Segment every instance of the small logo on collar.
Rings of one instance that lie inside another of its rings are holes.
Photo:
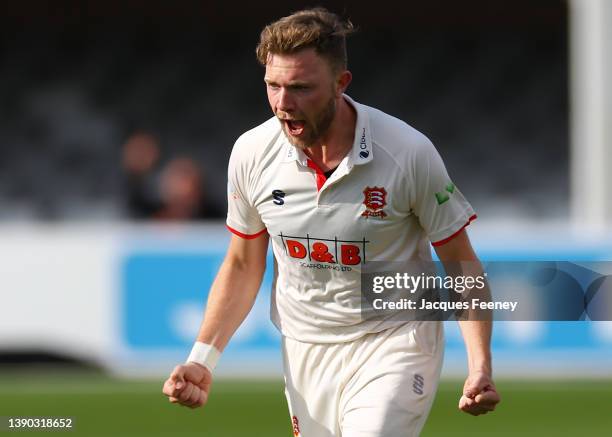
[[[360,151],[359,155],[361,159],[365,159],[369,157],[370,153],[368,149],[368,147],[366,137],[366,130],[367,129],[363,128],[361,137],[359,145]]]
[[[387,193],[384,187],[378,187],[366,187],[363,192],[365,197],[363,203],[366,207],[366,209],[361,215],[364,217],[378,217],[383,218],[388,215],[382,210],[387,204],[386,199]]]

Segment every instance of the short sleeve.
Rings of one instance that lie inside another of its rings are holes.
[[[418,147],[414,156],[412,189],[412,201],[411,208],[434,246],[439,246],[449,241],[471,222],[476,216],[471,206],[460,191],[451,180],[440,156],[431,142],[425,138],[424,142]]]
[[[230,158],[228,169],[228,210],[226,223],[229,230],[233,233],[241,237],[249,239],[257,237],[266,231],[266,229],[257,210],[250,199],[250,193],[253,189],[249,185],[252,170],[246,161],[243,155],[239,142],[237,142],[232,151]]]

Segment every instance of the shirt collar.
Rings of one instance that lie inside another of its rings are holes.
[[[284,131],[281,132],[283,140],[284,148],[284,152],[285,156],[284,157],[283,162],[288,162],[299,161],[303,165],[307,165],[307,157],[305,153],[300,149],[292,145],[285,136]]]
[[[372,140],[369,119],[367,111],[365,107],[352,99],[344,93],[343,97],[355,110],[357,114],[353,147],[348,156],[348,166],[365,164],[369,162],[373,159],[373,153]],[[289,162],[298,161],[305,166],[308,158],[305,153],[300,149],[292,145],[286,137],[281,125],[281,135],[284,146],[284,157],[283,162]]]
[[[373,158],[373,149],[370,125],[368,113],[366,107],[356,102],[347,95],[345,93],[344,97],[348,103],[352,105],[356,112],[357,116],[355,131],[353,148],[349,155],[349,164],[359,165],[369,163]]]

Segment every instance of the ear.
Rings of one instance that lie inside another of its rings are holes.
[[[344,70],[337,75],[336,84],[336,97],[338,98],[345,92],[349,85],[352,80],[352,73],[348,70]]]

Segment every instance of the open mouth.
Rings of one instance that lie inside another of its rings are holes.
[[[300,120],[284,120],[290,135],[293,136],[299,136],[303,133],[305,125],[305,122]]]

